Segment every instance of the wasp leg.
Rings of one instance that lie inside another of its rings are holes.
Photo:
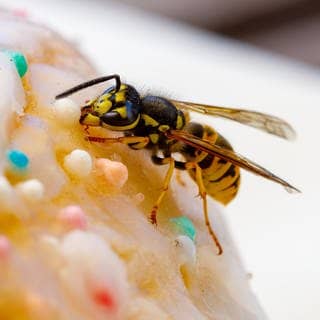
[[[145,147],[149,142],[149,138],[147,137],[134,136],[130,137],[125,137],[109,138],[99,137],[87,136],[86,138],[87,140],[92,142],[107,143],[121,143],[126,144],[135,149],[141,149]]]
[[[151,223],[157,225],[157,212],[160,205],[168,189],[174,170],[175,166],[175,162],[173,158],[169,157],[164,158],[158,157],[154,154],[152,157],[153,162],[157,164],[168,164],[169,162],[169,168],[166,174],[163,185],[163,189],[151,211],[150,218]]]
[[[224,252],[221,245],[212,227],[211,226],[208,214],[207,203],[207,195],[205,187],[203,183],[202,173],[202,169],[200,167],[197,163],[188,163],[187,165],[188,169],[190,169],[194,168],[196,171],[196,176],[195,174],[196,182],[197,184],[199,189],[199,193],[203,201],[203,209],[205,221],[207,227],[210,234],[216,245],[218,250],[217,254],[220,255]]]

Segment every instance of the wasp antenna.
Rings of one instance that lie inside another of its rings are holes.
[[[83,89],[90,87],[103,82],[111,80],[111,79],[115,79],[116,84],[115,88],[117,93],[120,89],[121,83],[120,76],[116,74],[113,75],[105,76],[93,79],[89,81],[82,83],[63,92],[59,94],[54,98],[56,99],[60,99],[68,96]]]
[[[298,193],[302,193],[301,190],[300,190],[295,187],[291,185],[288,185],[284,186],[285,190],[289,193],[295,193],[293,194]]]

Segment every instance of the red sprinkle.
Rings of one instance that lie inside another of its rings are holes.
[[[109,309],[114,309],[116,308],[116,304],[114,298],[110,292],[105,288],[97,288],[93,293],[93,298],[96,303]]]

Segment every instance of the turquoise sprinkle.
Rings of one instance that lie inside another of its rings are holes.
[[[9,150],[7,153],[7,158],[11,165],[15,168],[21,170],[23,170],[27,168],[29,163],[29,159],[26,154],[25,155],[22,151],[16,150],[12,149],[14,150]]]
[[[180,216],[182,217],[171,218],[170,221],[174,226],[174,227],[176,230],[178,232],[189,237],[193,242],[194,240],[196,235],[196,231],[192,221],[188,218],[184,216]]]
[[[3,53],[5,53],[15,65],[20,77],[22,77],[26,74],[28,67],[28,65],[25,57],[21,52],[9,50],[4,50]]]

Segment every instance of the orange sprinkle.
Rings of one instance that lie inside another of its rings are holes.
[[[107,183],[113,187],[120,189],[126,182],[128,178],[128,170],[126,166],[122,163],[117,161],[112,161],[108,159],[102,158],[98,158],[95,162],[96,167],[103,175]]]

